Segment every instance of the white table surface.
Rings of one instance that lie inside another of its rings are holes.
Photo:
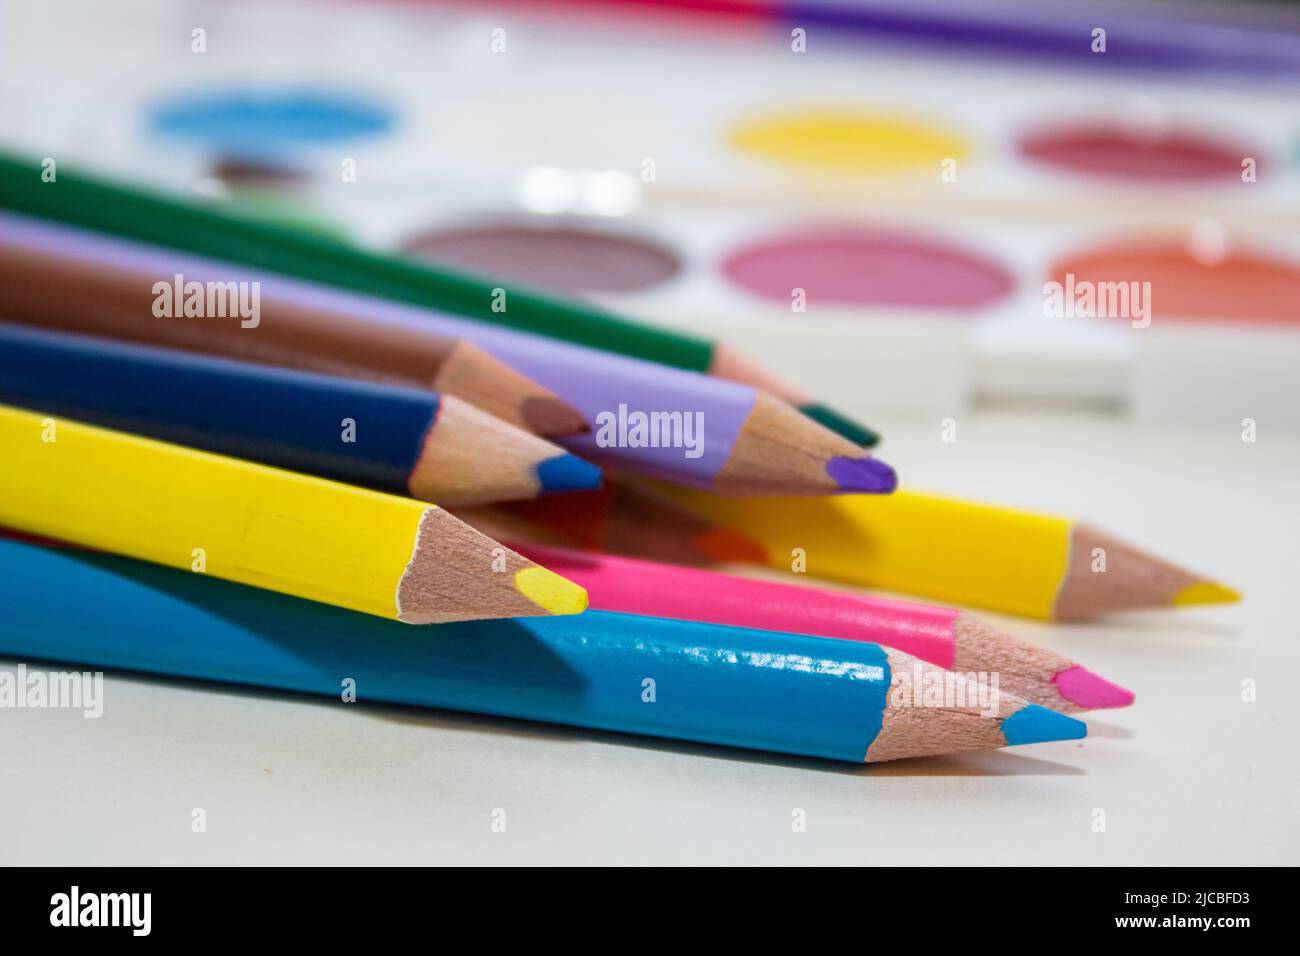
[[[1085,516],[1167,556],[1222,578],[1247,594],[1241,605],[1133,615],[1088,625],[1060,626],[983,615],[1023,636],[1046,643],[1138,692],[1137,705],[1090,719],[1088,740],[863,768],[442,712],[359,706],[226,687],[109,674],[104,714],[98,721],[60,710],[0,710],[0,818],[7,822],[0,863],[100,864],[267,863],[802,863],[1295,864],[1298,860],[1296,728],[1300,626],[1292,610],[1300,524],[1300,439],[1260,427],[1256,444],[1242,443],[1236,416],[1187,432],[1146,429],[1109,419],[988,410],[959,420],[956,444],[941,444],[938,424],[891,423],[881,452],[916,487]],[[207,832],[191,832],[192,809],[206,811]],[[1245,677],[1258,682],[1257,702],[1240,699]],[[791,832],[793,809],[806,810],[807,831]],[[505,833],[490,827],[496,808],[505,810]],[[1096,808],[1106,811],[1106,832],[1092,830]]]

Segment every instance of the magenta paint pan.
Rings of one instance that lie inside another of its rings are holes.
[[[755,241],[732,250],[721,263],[721,270],[734,285],[770,301],[791,302],[792,290],[801,289],[807,299],[831,305],[951,310],[955,316],[975,313],[1004,299],[1013,288],[1013,277],[996,259],[924,233],[854,227],[834,227],[808,230]]]

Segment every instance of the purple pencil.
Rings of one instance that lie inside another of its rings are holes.
[[[608,466],[733,495],[781,495],[892,491],[897,481],[890,467],[766,392],[732,382],[266,272],[9,213],[0,213],[0,264],[7,257],[18,280],[0,284],[0,314],[11,320],[343,375],[354,374],[332,355],[328,364],[312,356],[310,329],[297,355],[270,346],[278,323],[310,323],[314,317],[335,336],[352,335],[360,353],[375,335],[409,334],[413,341],[430,330],[473,343],[574,405],[592,426],[590,434],[558,439],[572,450]],[[256,322],[227,309],[207,310],[210,289],[256,289]],[[157,299],[192,294],[201,300],[193,309],[157,308]],[[78,295],[49,295],[75,274]]]
[[[764,19],[789,27],[803,27],[851,40],[931,46],[955,53],[1040,60],[1055,65],[1083,67],[1094,70],[1191,71],[1223,74],[1293,76],[1300,71],[1300,37],[1296,36],[1294,14],[1280,5],[1250,4],[1139,4],[1099,0],[1027,4],[1020,0],[791,0],[761,4],[720,4],[715,0],[676,0],[675,6]],[[1111,42],[1098,57],[1096,28],[1104,27]],[[633,0],[643,5],[662,6],[661,0]]]

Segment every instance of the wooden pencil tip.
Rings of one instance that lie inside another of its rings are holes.
[[[1008,746],[1086,738],[1087,728],[1084,722],[1040,705],[1029,703],[1002,721],[1002,732]]]
[[[1084,710],[1128,707],[1134,703],[1135,697],[1133,692],[1110,681],[1079,665],[1075,665],[1056,674],[1051,681],[1064,701],[1075,707]]]
[[[538,462],[536,472],[542,494],[588,491],[598,489],[602,481],[602,472],[600,468],[567,452]]]
[[[827,461],[826,472],[836,483],[841,491],[849,493],[874,493],[885,494],[892,493],[897,487],[897,476],[893,468],[886,463],[872,457],[855,458],[837,456]]]
[[[423,513],[411,558],[397,587],[397,619],[414,624],[432,624],[468,620],[579,613],[587,607],[587,594],[584,588],[530,561],[440,508],[432,507]]]
[[[584,588],[541,566],[535,565],[520,569],[515,575],[515,585],[523,595],[550,614],[557,615],[569,615],[581,613],[588,607],[588,594]]]
[[[590,430],[590,425],[578,410],[556,396],[534,396],[525,400],[522,406],[522,415],[529,429],[535,433],[544,437],[560,437],[587,434]]]
[[[819,495],[841,493],[890,493],[896,488],[897,478],[891,466],[869,456],[859,447],[767,392],[758,389],[752,410],[734,444],[730,457],[714,478],[712,490],[725,495]]]
[[[1240,593],[1234,589],[1219,583],[1210,581],[1202,581],[1190,585],[1177,592],[1172,602],[1176,606],[1182,606],[1227,603],[1238,603],[1241,599]]]
[[[434,390],[458,397],[516,426],[543,437],[561,437],[587,433],[590,425],[579,411],[552,392],[474,344],[461,340],[456,343],[444,359],[430,385]]]
[[[849,418],[820,402],[810,402],[799,406],[799,410],[808,417],[857,445],[868,448],[876,446],[880,440],[879,434]]]
[[[539,494],[599,488],[602,471],[535,434],[507,422],[453,395],[442,395],[437,414],[426,433],[425,444],[406,484],[412,497],[454,507],[469,506],[534,497]]]
[[[1086,725],[1081,721],[1002,690],[997,683],[946,670],[887,647],[886,652],[890,673],[890,687],[880,729],[865,754],[868,762],[976,751],[1030,743],[1075,739],[1086,737]]]
[[[1053,616],[1059,620],[1085,619],[1109,612],[1131,609],[1232,602],[1241,599],[1236,591],[1139,549],[1085,523],[1078,523],[1071,530],[1067,569],[1053,607]],[[1103,564],[1097,565],[1099,557],[1105,559]]]
[[[803,389],[762,365],[722,343],[715,343],[708,371],[710,375],[765,390],[793,405],[812,404],[812,399]]]
[[[1133,693],[1045,647],[1021,639],[963,613],[958,613],[952,624],[954,654],[950,667],[957,672],[987,671],[999,673],[1000,688],[1027,701],[1066,713],[1095,709],[1130,706],[1134,700]]]

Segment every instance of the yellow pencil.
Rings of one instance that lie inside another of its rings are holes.
[[[762,543],[772,566],[789,570],[793,561],[803,559],[808,575],[923,596],[1040,619],[1080,619],[1124,609],[1237,601],[1240,596],[1234,590],[1146,553],[1087,524],[1063,518],[901,491],[888,496],[844,496],[820,499],[793,498],[727,499],[701,492],[673,488],[671,493],[698,513]]]
[[[442,510],[425,503],[0,405],[0,525],[410,623],[436,623],[469,619],[577,613],[587,606],[584,589],[521,557]]]

